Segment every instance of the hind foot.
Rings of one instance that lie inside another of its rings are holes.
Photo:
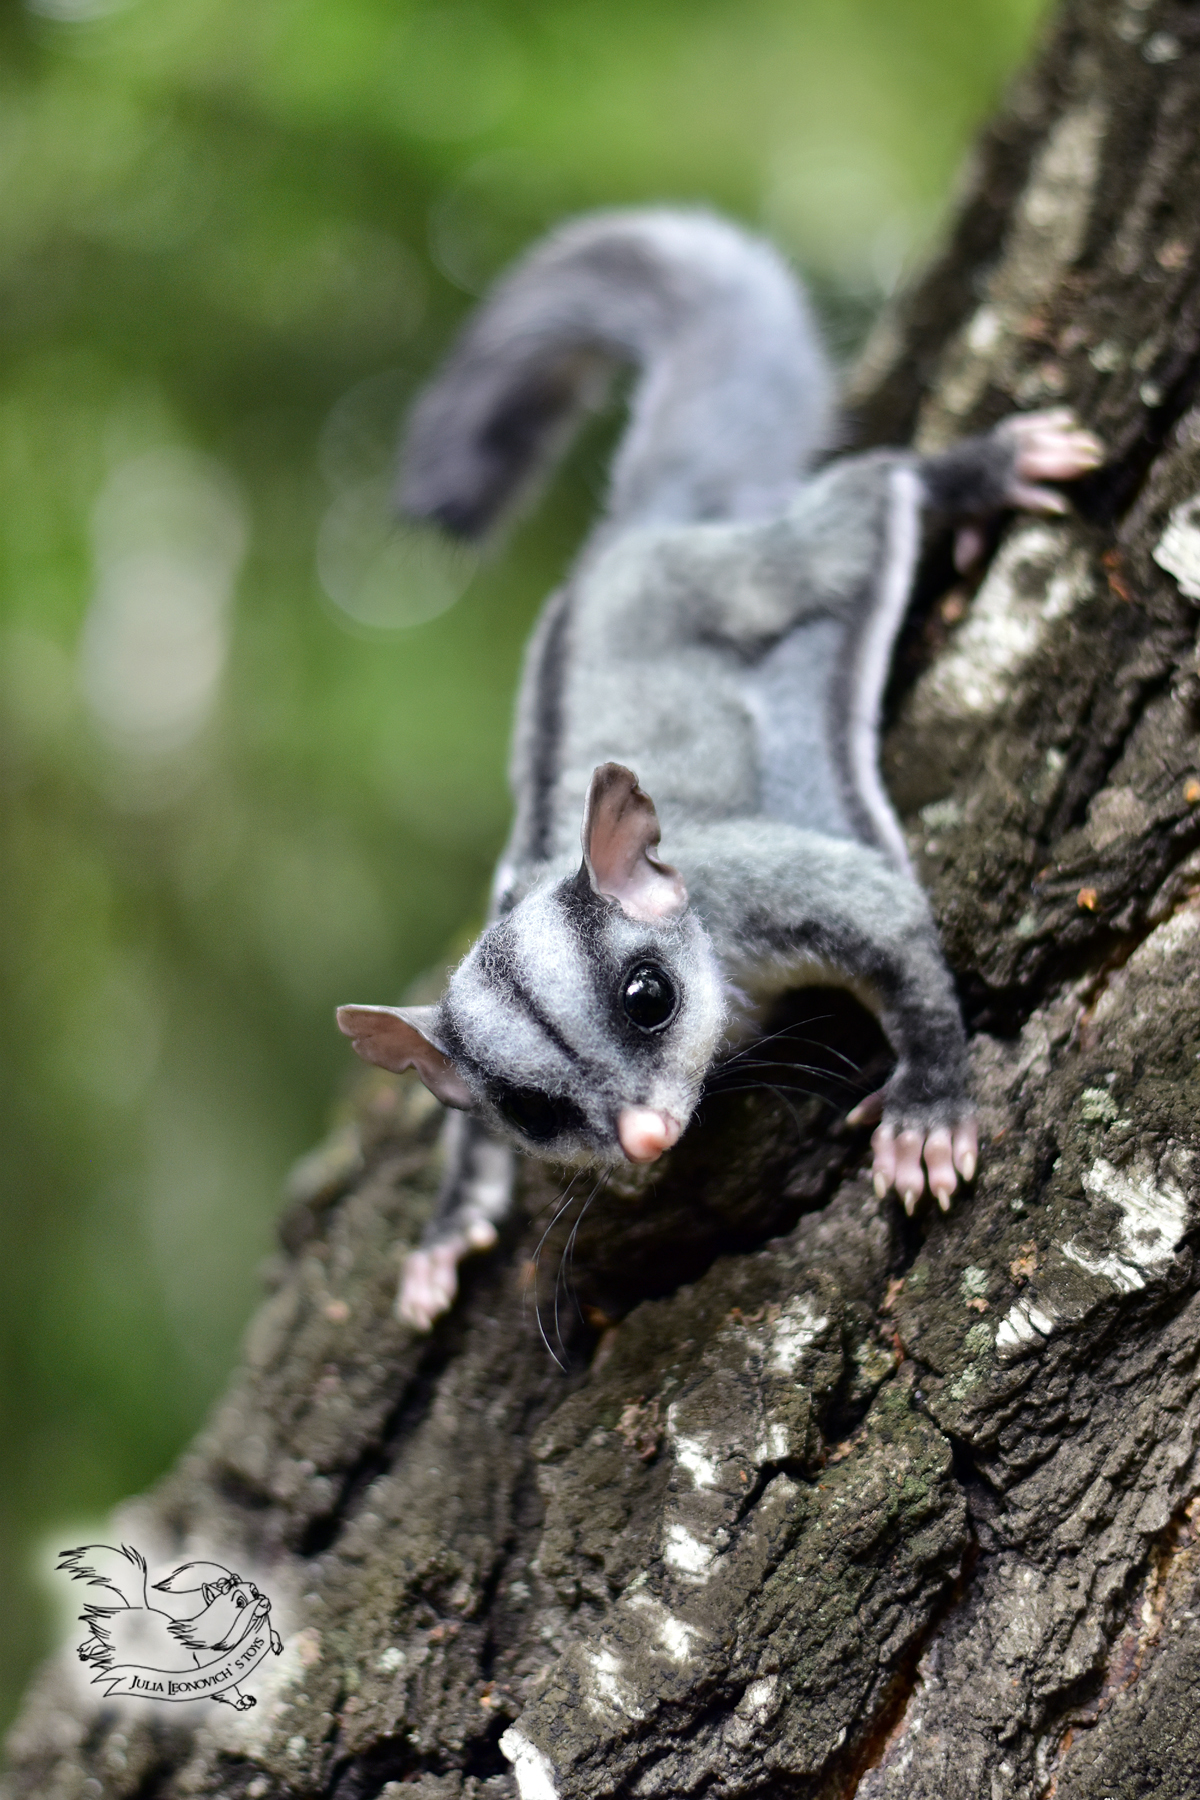
[[[496,1245],[498,1233],[488,1221],[476,1220],[465,1230],[433,1246],[412,1251],[405,1260],[395,1307],[396,1318],[419,1332],[428,1332],[436,1319],[452,1305],[458,1286],[458,1265],[468,1254],[489,1250]]]

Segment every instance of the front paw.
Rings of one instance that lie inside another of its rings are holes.
[[[1095,469],[1104,461],[1104,446],[1095,435],[1081,426],[1072,410],[1066,407],[1012,416],[997,429],[1013,445],[1013,463],[1005,497],[1012,506],[1046,514],[1064,514],[1067,510],[1067,501],[1053,488],[1042,485],[1045,481],[1070,481]]]
[[[885,1118],[872,1135],[874,1188],[881,1200],[893,1186],[911,1217],[927,1183],[942,1210],[948,1212],[959,1174],[967,1183],[974,1178],[978,1154],[977,1125],[972,1115],[949,1126],[938,1126],[929,1130],[912,1126],[896,1126]]]

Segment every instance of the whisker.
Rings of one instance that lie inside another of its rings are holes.
[[[594,1200],[607,1186],[611,1174],[611,1170],[604,1170],[584,1204],[570,1233],[564,1252],[564,1262],[567,1267],[569,1278],[573,1260],[576,1238],[583,1219]],[[582,1313],[577,1307],[577,1311],[582,1320]]]
[[[754,1057],[746,1054],[718,1066],[724,1068],[759,1066],[779,1068],[798,1068],[817,1075],[822,1075],[829,1072],[819,1066],[773,1057]]]
[[[555,1352],[547,1336],[541,1317],[540,1300],[538,1296],[538,1279],[541,1253],[550,1234],[571,1204],[571,1192],[583,1171],[578,1170],[560,1196],[554,1215],[540,1237],[532,1258],[534,1276],[533,1287],[536,1323],[544,1345],[554,1361],[566,1373],[566,1367]]]
[[[585,1165],[574,1171],[569,1180],[566,1187],[559,1194],[547,1201],[531,1215],[532,1219],[536,1220],[542,1217],[553,1208],[558,1206],[567,1196],[580,1177],[589,1171]],[[548,1229],[552,1228],[554,1220]]]
[[[861,1072],[861,1065],[832,1045],[810,1036],[800,1036],[796,1025],[785,1025],[777,1030],[754,1039],[741,1050],[735,1052],[725,1060],[724,1066],[738,1062],[767,1045],[784,1038],[791,1038],[795,1043],[809,1045],[835,1058],[857,1075]],[[810,1025],[825,1022],[835,1016],[830,1013],[805,1022]]]
[[[807,1044],[822,1050],[835,1057],[855,1073],[861,1073],[861,1065],[848,1055],[840,1051],[834,1046],[819,1040],[806,1037],[795,1040],[799,1043]]]
[[[777,1065],[768,1064],[735,1071],[729,1076],[723,1078],[719,1073],[705,1084],[705,1092],[710,1094],[725,1093],[737,1091],[739,1083],[745,1083],[766,1085],[765,1076],[777,1072]],[[809,1098],[820,1099],[833,1106],[837,1106],[840,1102],[826,1091],[799,1082],[778,1080],[775,1084]],[[846,1082],[839,1082],[839,1086],[848,1090],[851,1097],[860,1091]]]
[[[770,1058],[755,1058],[747,1056],[734,1063],[720,1065],[706,1083],[706,1092],[731,1092],[728,1077],[752,1074],[756,1071],[775,1072],[781,1076],[789,1071],[813,1076],[825,1082],[831,1088],[851,1097],[857,1097],[861,1091],[861,1082],[832,1070],[801,1062],[787,1062]],[[811,1094],[811,1090],[798,1088],[795,1083],[787,1083],[791,1088]],[[819,1096],[835,1103],[833,1094]]]
[[[751,1079],[736,1084],[706,1089],[706,1095],[753,1092],[765,1090],[777,1093],[789,1092],[795,1096],[817,1100],[824,1100],[824,1096],[815,1090],[798,1087],[783,1089],[762,1079]]]
[[[776,1085],[762,1080],[745,1082],[734,1086],[725,1086],[712,1091],[722,1094],[767,1091],[775,1095],[791,1116],[799,1137],[802,1141],[806,1134],[804,1125],[791,1102],[787,1097],[788,1093],[818,1100],[822,1100],[826,1097],[811,1090],[798,1088],[782,1089]]]
[[[786,1061],[776,1058],[744,1058],[737,1063],[720,1065],[716,1071],[718,1075],[725,1069],[731,1069],[736,1073],[746,1069],[763,1068],[785,1071],[794,1070],[846,1086],[854,1085],[848,1077],[827,1068],[797,1061]]]
[[[567,1355],[561,1332],[559,1308],[559,1297],[576,1235],[583,1218],[607,1177],[607,1173],[602,1173],[581,1208],[573,1226],[559,1263],[554,1292],[554,1323],[555,1335],[563,1355]]]
[[[795,1025],[784,1025],[776,1030],[754,1038],[746,1045],[746,1049],[751,1049],[794,1034],[797,1028]],[[822,1015],[806,1022],[810,1024],[820,1023],[832,1018],[834,1015]],[[817,1043],[820,1040],[802,1039],[797,1041]]]
[[[785,1091],[769,1083],[763,1082],[762,1086],[774,1094],[791,1116],[799,1138],[802,1143],[805,1135],[805,1130],[800,1118],[791,1102],[787,1099]],[[808,1097],[821,1097],[808,1095]]]

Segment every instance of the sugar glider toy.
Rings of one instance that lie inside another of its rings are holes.
[[[412,1066],[451,1114],[442,1195],[423,1244],[405,1263],[398,1315],[423,1329],[453,1300],[461,1257],[492,1245],[511,1196],[513,1147],[562,1163],[651,1163],[676,1142],[692,1117],[708,1072],[749,1038],[780,993],[810,983],[847,986],[876,1013],[897,1059],[888,1083],[850,1116],[871,1124],[876,1189],[897,1189],[911,1213],[927,1184],[944,1209],[978,1156],[961,1016],[926,898],[916,883],[878,768],[880,704],[925,531],[952,526],[969,545],[985,517],[1009,506],[1059,514],[1066,503],[1052,486],[1098,466],[1102,447],[1064,410],[1019,416],[935,456],[897,450],[848,457],[807,472],[830,436],[832,379],[806,300],[782,259],[766,244],[703,211],[603,212],[565,225],[525,256],[484,302],[412,415],[399,496],[404,511],[469,537],[482,534],[561,449],[617,364],[640,371],[605,510],[565,585],[547,601],[525,657],[511,769],[516,818],[494,882],[489,924],[433,1007],[342,1006],[337,1020],[362,1058],[397,1071]]]

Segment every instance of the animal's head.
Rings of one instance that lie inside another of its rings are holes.
[[[724,986],[708,936],[691,910],[680,874],[655,856],[660,831],[654,807],[629,770],[610,762],[594,771],[584,815],[582,864],[575,874],[532,892],[486,931],[454,973],[441,1003],[430,1008],[341,1007],[337,1021],[363,1059],[396,1071],[412,1067],[442,1103],[477,1113],[533,1154],[564,1162],[579,1158],[651,1162],[674,1143],[691,1116],[724,1025]]]
[[[270,1602],[252,1583],[214,1563],[194,1563],[184,1565],[156,1587],[167,1593],[195,1593],[199,1609],[192,1617],[175,1621],[169,1629],[178,1640],[194,1649],[219,1651],[233,1647],[252,1629],[262,1622],[270,1611]]]

